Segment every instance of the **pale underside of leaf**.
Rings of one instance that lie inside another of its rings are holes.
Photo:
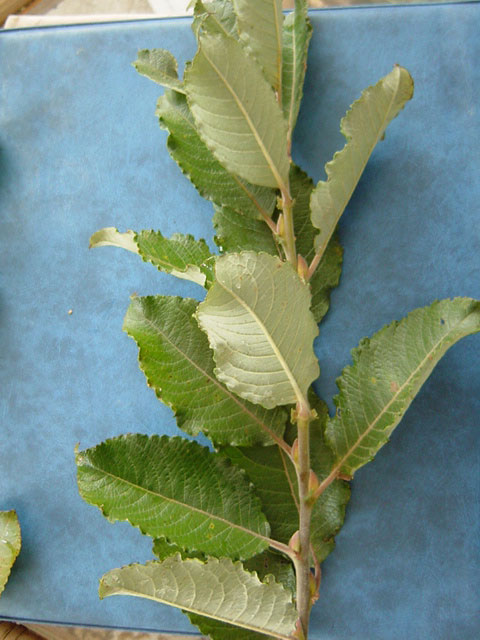
[[[201,137],[222,165],[232,172],[254,184],[288,191],[289,160],[287,155],[286,124],[273,92],[259,67],[235,39],[221,35],[205,35],[200,38],[200,47],[191,65],[185,73],[185,85],[189,105]]]
[[[122,248],[134,253],[139,254],[137,243],[135,241],[135,232],[130,230],[124,232],[120,232],[114,227],[107,227],[99,230],[90,237],[89,248],[94,248],[106,246],[112,246]]]
[[[197,0],[194,10],[194,19],[192,24],[192,28],[197,38],[201,30],[202,32],[211,34],[218,33],[222,33],[228,36],[237,36],[236,25],[236,18],[232,3],[230,1],[218,0],[205,1]]]
[[[215,376],[213,355],[204,332],[200,330],[193,316],[198,304],[195,300],[175,297],[158,296],[133,299],[125,317],[124,329],[136,342],[140,349],[139,356],[140,367],[146,376],[150,387],[154,389],[158,397],[175,411],[178,426],[192,436],[202,432],[210,438],[215,445],[235,444],[244,446],[256,443],[271,444],[282,435],[285,427],[286,416],[283,410],[268,411],[237,396],[224,386]]]
[[[283,32],[282,103],[284,115],[288,125],[288,138],[290,142],[292,135],[295,126],[303,93],[303,88],[309,44],[312,33],[312,28],[308,16],[308,0],[297,0],[294,11],[288,14],[284,21]]]
[[[334,155],[333,160],[328,163],[325,168],[328,177],[327,181],[320,181],[312,193],[311,200],[312,224],[320,230],[316,242],[316,252],[322,256],[339,220],[343,213],[364,170],[370,156],[377,143],[381,140],[389,123],[394,119],[413,95],[413,82],[409,72],[397,65],[392,72],[380,80],[376,85],[365,90],[357,101],[353,105],[341,122],[341,130],[347,141],[345,147]]]
[[[196,559],[183,559],[178,556],[160,562],[152,562],[145,565],[132,565],[110,571],[101,580],[99,592],[101,598],[113,595],[131,595],[146,598],[180,608],[191,613],[207,616],[219,621],[233,624],[249,630],[256,631],[278,638],[287,640],[294,629],[297,616],[290,593],[281,586],[272,581],[267,584],[260,582],[256,574],[245,571],[240,563],[234,563],[226,558],[210,558],[205,564]]]
[[[199,305],[196,315],[200,326],[207,334],[214,353],[217,377],[230,389],[245,399],[270,409],[276,406],[298,402],[304,403],[308,387],[319,374],[318,363],[313,351],[313,341],[319,331],[310,310],[311,297],[309,290],[289,264],[267,254],[246,251],[238,254],[230,254],[220,257],[216,263],[216,281],[207,294],[206,300]]]
[[[295,575],[291,561],[284,556],[270,551],[266,551],[242,563],[246,571],[252,572],[256,572],[262,582],[270,582],[272,577],[293,595],[296,590],[296,584]],[[265,640],[265,635],[210,618],[191,613],[187,615],[191,623],[197,626],[203,635],[207,636],[213,640]]]
[[[296,581],[292,563],[284,556],[270,551],[266,551],[242,563],[246,571],[252,572],[256,572],[261,582],[269,582],[273,578],[294,596],[296,589]],[[265,635],[246,629],[195,614],[187,614],[190,622],[198,627],[202,634],[207,636],[213,640],[265,640]]]
[[[130,434],[109,440],[94,448],[78,453],[76,457],[79,491],[85,501],[100,508],[105,516],[113,521],[127,521],[145,534],[155,538],[162,537],[186,550],[231,557],[235,559],[246,559],[268,548],[270,530],[259,501],[242,472],[226,464],[222,457],[191,441],[175,438]]]
[[[0,594],[3,592],[11,571],[13,565],[20,552],[21,546],[21,535],[19,522],[15,510],[9,511],[0,511]]]
[[[270,215],[274,207],[276,197],[273,189],[252,184],[227,171],[210,150],[200,137],[184,96],[171,91],[167,91],[158,101],[156,113],[160,120],[161,125],[169,131],[167,146],[171,155],[202,196],[212,201],[219,206],[226,205],[243,215],[255,218],[263,218]]]
[[[160,270],[180,278],[195,282],[201,286],[211,285],[212,277],[212,270],[208,263],[212,256],[208,247],[203,239],[197,241],[191,235],[175,234],[169,239],[162,236],[161,232],[145,231],[138,233],[131,231],[122,233],[112,226],[100,230],[93,234],[90,240],[90,248],[105,246],[114,246],[128,250],[141,256],[145,262],[149,262]]]
[[[138,59],[132,64],[140,74],[145,76],[162,86],[169,88],[182,93],[185,93],[182,83],[178,78],[177,67],[178,69],[177,61],[169,51],[162,49],[145,50],[138,51]]]
[[[281,0],[257,0],[253,2],[249,0],[232,0],[237,18],[237,27],[240,39],[262,68],[269,83],[274,88],[281,100],[282,90],[282,35],[283,17]]]
[[[248,571],[257,573],[262,582],[266,581],[267,576],[273,576],[278,583],[280,583],[294,595],[296,589],[295,576],[292,563],[287,557],[282,554],[269,550],[263,552],[248,559],[243,562],[244,568]],[[204,561],[206,560],[206,555],[199,552],[187,552],[177,545],[170,543],[163,538],[155,538],[152,550],[157,559],[162,561],[169,557],[180,554],[183,559],[194,557]]]
[[[381,446],[387,442],[390,434],[398,424],[414,398],[440,359],[451,346],[463,337],[480,331],[480,302],[467,298],[458,298],[451,300],[436,301],[430,306],[415,310],[399,322],[386,326],[370,339],[364,339],[357,348],[352,351],[353,365],[346,367],[337,381],[340,393],[334,398],[338,413],[329,422],[326,431],[327,439],[335,454],[336,461],[331,475],[338,473],[351,475],[359,468],[371,460]]]
[[[293,595],[296,590],[295,575],[291,561],[282,554],[268,550],[243,562],[244,568],[250,572],[256,572],[262,582],[268,582],[272,577]],[[203,634],[208,636],[213,640],[256,640],[266,637],[251,631],[193,613],[186,613],[191,622],[198,627]],[[195,557],[202,561],[207,559],[204,554],[198,553],[194,554],[186,552],[176,545],[169,543],[164,539],[154,539],[153,553],[161,562],[169,557],[179,554],[183,559]]]

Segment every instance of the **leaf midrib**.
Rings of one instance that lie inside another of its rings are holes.
[[[201,267],[195,264],[186,262],[180,256],[176,256],[184,263],[184,266],[179,266],[158,257],[154,252],[142,251],[142,257],[146,258],[146,260],[150,262],[155,266],[159,265],[165,268],[165,270],[169,269],[172,271],[176,271],[182,273],[186,273],[192,270],[199,273],[202,273],[200,268]]]
[[[158,498],[162,500],[198,513],[210,519],[213,519],[254,537],[265,541],[269,546],[272,540],[266,536],[218,516],[173,498],[169,498],[153,490],[144,487],[95,465],[89,459],[88,467],[109,477],[135,489]],[[131,521],[127,517],[126,521]],[[83,466],[87,466],[85,462]]]
[[[440,348],[442,344],[452,333],[456,331],[461,324],[469,317],[467,316],[451,327],[450,331],[437,341],[430,351],[425,356],[419,364],[410,375],[376,417],[365,432],[357,439],[353,445],[335,466],[332,472],[336,474],[348,458],[355,450],[367,435],[373,430],[384,415],[389,409],[391,405],[395,402],[412,380],[419,372],[434,353]],[[411,401],[414,400],[412,396]]]
[[[282,33],[280,27],[282,22],[279,18],[279,9],[276,0],[270,0],[273,2],[274,10],[274,16],[275,34],[277,45],[276,59],[277,75],[277,80],[278,84],[277,89],[277,101],[280,106],[282,102],[282,62],[283,64],[282,55]]]
[[[191,606],[180,605],[166,599],[139,593],[130,589],[124,588],[124,593],[117,593],[114,595],[130,595],[140,597],[179,608],[201,616],[208,616],[209,618],[237,626],[252,631],[260,633],[283,640],[292,640],[291,634],[287,636],[273,631],[266,632],[260,628],[246,623],[239,623],[237,620],[229,619],[216,615],[208,614],[204,611],[196,609]]]
[[[248,126],[253,134],[258,145],[281,191],[288,193],[288,189],[278,171],[275,164],[266,148],[260,135],[236,92],[221,71],[215,64],[203,49],[202,52],[206,59],[225,86],[230,93],[246,121]]]
[[[231,33],[228,32],[224,26],[223,22],[219,19],[217,14],[215,12],[213,13],[208,13],[208,8],[207,10],[207,19],[213,20],[225,35],[227,37],[232,37]]]
[[[227,172],[227,171],[219,161],[215,157],[215,160],[229,175],[238,185],[245,193],[264,218],[269,216],[268,212],[264,210],[264,209],[253,194],[248,189],[243,181],[235,174]],[[184,121],[195,135],[199,136],[194,125],[188,117],[179,109],[177,112],[178,114]],[[175,137],[170,131],[169,136]],[[202,140],[199,138],[201,143],[204,144]]]
[[[293,389],[299,403],[305,406],[307,404],[303,394],[300,389],[292,372],[265,325],[259,317],[251,307],[231,289],[228,288],[224,283],[217,279],[217,283],[239,303],[253,318],[258,324],[280,363],[282,368],[286,374],[289,381]]]
[[[296,16],[295,14],[292,26],[292,53],[293,59],[292,66],[293,70],[292,77],[291,90],[289,110],[288,125],[288,133],[290,140],[293,132],[293,113],[295,101],[295,90],[297,85],[296,80],[297,57],[296,50]]]
[[[230,175],[238,185],[245,193],[247,197],[251,200],[253,204],[258,210],[264,219],[270,218],[270,214],[263,208],[256,198],[248,189],[243,181],[235,174],[230,174]],[[240,210],[239,213],[243,213]]]
[[[318,253],[322,256],[337,224],[336,223],[342,215],[352,196],[369,160],[374,148],[375,148],[382,136],[385,129],[389,122],[388,117],[399,91],[401,84],[401,71],[399,71],[399,81],[390,101],[386,114],[382,121],[382,125],[373,142],[370,146],[365,160],[362,164],[362,168],[357,174],[358,177],[354,180],[353,185],[347,196],[343,201],[335,218],[335,224],[331,226],[331,229],[328,235],[325,239]],[[352,141],[354,136],[350,135],[347,139],[347,141],[344,147],[340,152],[344,151]],[[330,186],[330,176],[324,184]]]
[[[145,320],[152,329],[175,349],[179,353],[197,370],[201,373],[211,382],[222,391],[225,395],[236,403],[244,413],[248,415],[252,419],[271,437],[275,440],[276,434],[242,403],[239,398],[229,391],[227,387],[223,386],[216,378],[211,376],[194,361],[183,351],[164,333],[163,333],[151,319],[144,316]]]

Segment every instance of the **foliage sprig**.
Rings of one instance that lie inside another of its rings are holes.
[[[365,90],[340,123],[347,143],[326,166],[327,180],[316,184],[292,161],[292,136],[300,105],[311,29],[305,0],[296,0],[294,11],[284,17],[280,0],[196,0],[193,27],[199,49],[180,80],[173,55],[162,49],[139,52],[136,70],[166,88],[156,107],[161,127],[168,131],[168,152],[202,195],[213,203],[218,254],[212,254],[204,241],[179,233],[167,239],[157,231],[121,232],[109,227],[92,235],[91,246],[114,245],[131,251],[160,270],[191,281],[207,290],[203,301],[158,295],[132,299],[123,328],[138,344],[140,367],[160,400],[172,408],[179,427],[191,437],[203,432],[212,442],[211,450],[187,439],[136,435],[120,436],[76,455],[81,496],[113,520],[126,520],[154,539],[155,561],[111,570],[101,580],[100,597],[126,593],[181,607],[202,632],[214,639],[253,640],[262,636],[307,639],[311,607],[319,595],[321,563],[333,548],[335,535],[342,526],[353,474],[382,448],[439,359],[458,340],[480,330],[480,302],[465,298],[440,301],[411,313],[361,342],[338,381],[337,412],[332,418],[311,386],[320,373],[312,345],[329,304],[329,292],[341,278],[342,250],[335,229],[377,143],[383,139],[387,127],[414,95],[410,73],[398,65],[375,85]]]

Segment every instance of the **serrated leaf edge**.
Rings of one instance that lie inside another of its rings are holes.
[[[204,188],[196,184],[187,170],[184,168],[183,163],[179,162],[174,156],[175,149],[174,145],[176,136],[170,131],[167,125],[163,121],[163,117],[158,114],[158,106],[156,114],[160,122],[160,126],[169,132],[167,139],[167,148],[172,158],[180,169],[182,173],[189,181],[202,197],[218,206],[222,206],[223,203],[214,199]],[[256,208],[260,214],[259,219],[265,219],[270,217],[269,212],[264,209],[252,193],[250,192],[245,183],[249,184],[248,181],[244,181],[237,175],[229,171],[214,154],[211,148],[204,142],[203,138],[198,137],[200,141],[208,150],[212,155],[214,159],[238,185]],[[178,115],[194,130],[198,133],[195,124],[191,122],[178,110]]]
[[[267,546],[271,546],[285,553],[288,548],[286,545],[259,533],[225,519],[220,516],[210,514],[200,509],[174,499],[169,498],[124,479],[95,466],[89,461],[88,466],[93,469],[110,477],[120,481],[132,487],[171,503],[183,506],[196,512],[214,519],[251,536],[266,542]],[[96,449],[108,443],[113,442],[136,435],[144,435],[148,438],[154,437],[170,441],[175,440],[180,440],[192,443],[202,448],[207,449],[207,447],[203,447],[194,441],[188,440],[179,436],[149,436],[145,434],[139,434],[127,433],[120,436],[109,438],[97,445],[84,451],[79,451],[78,444],[75,448],[75,460],[78,468],[84,461],[84,455],[87,451]],[[111,516],[104,504],[90,503],[99,509],[104,517],[110,522],[127,522],[133,527],[137,529],[144,535],[150,537],[153,541],[155,538],[148,534],[141,525],[133,523],[128,517],[122,518]],[[258,503],[259,509],[265,520],[266,527],[270,530],[270,526],[262,510],[262,504],[254,489],[253,485],[250,483],[250,493],[253,499]],[[217,460],[225,466],[233,466],[231,462],[219,455]],[[170,544],[179,544],[164,534],[155,537],[162,537]],[[198,552],[198,549],[185,546],[181,547],[187,552]],[[249,480],[243,469],[236,467],[244,476],[246,481]]]
[[[227,80],[221,71],[217,66],[208,56],[205,52],[205,48],[201,46],[204,38],[214,39],[215,36],[210,35],[208,36],[203,36],[199,38],[199,46],[197,54],[202,53],[216,74],[222,81],[224,85],[230,93],[246,121],[250,130],[253,135],[260,150],[267,163],[279,189],[288,194],[288,187],[283,178],[278,171],[277,168],[263,142],[262,138],[259,134],[247,111],[245,109],[236,92]],[[215,145],[205,140],[203,141],[215,156]],[[191,100],[187,91],[187,101],[190,107]],[[234,42],[238,42],[230,36],[229,38]],[[201,130],[201,125],[197,128]]]
[[[193,366],[213,383],[243,410],[251,419],[255,421],[262,430],[276,443],[280,440],[279,436],[265,424],[243,403],[241,398],[232,392],[215,377],[208,374],[189,358],[173,343],[163,334],[161,335],[166,341],[189,361]],[[157,397],[160,401],[171,409],[178,421],[179,428],[182,428],[183,421],[182,418],[183,409],[178,408],[175,403],[165,400],[162,396],[162,388],[156,386],[152,380],[147,374],[142,362],[143,357],[145,354],[145,347],[139,347],[135,338],[128,330],[124,328],[125,332],[137,344],[139,351],[138,362],[139,360],[139,367],[145,376],[149,388],[153,389]],[[183,298],[179,296],[168,296],[179,301],[192,300],[197,303],[198,308],[199,301],[188,298]],[[210,432],[208,429],[200,429],[195,433],[189,435],[196,435],[201,432],[208,437]],[[244,445],[231,442],[232,446],[244,446]],[[144,296],[148,299],[156,296]],[[196,311],[192,316],[195,318]]]
[[[333,475],[337,475],[348,458],[370,432],[374,429],[378,422],[388,410],[393,403],[397,400],[399,395],[408,387],[412,380],[432,357],[436,350],[444,343],[450,343],[453,341],[445,336],[442,336],[429,351],[403,384],[396,390],[392,397],[380,412],[370,424],[367,430],[363,432],[354,445],[343,455],[341,459],[336,461],[332,470],[327,479]],[[372,339],[381,332],[390,328],[397,328],[402,321],[406,321],[412,314],[420,310],[432,308],[445,300],[435,300],[432,304],[425,307],[413,310],[401,320],[396,320],[386,325],[370,338],[364,338],[360,345],[351,351],[354,364],[346,366],[343,371],[347,371],[354,367],[357,357],[364,347],[368,347]],[[343,374],[336,380],[340,393],[333,398],[334,405],[339,406],[340,395],[344,387]],[[386,436],[398,425],[404,414],[416,396],[416,393],[411,399],[406,408],[402,413],[399,421],[394,423],[385,428]],[[330,447],[335,448],[329,435],[327,428],[325,432],[325,438],[327,443]],[[459,328],[460,325],[464,323],[468,316],[466,316],[456,325],[452,327],[452,331]],[[455,298],[449,300],[453,301],[468,300],[468,298]],[[327,420],[327,427],[334,421],[335,417]],[[431,372],[429,372],[424,381],[428,378]]]
[[[246,304],[233,290],[228,288],[215,277],[215,284],[221,287],[228,293],[249,313],[253,316],[260,327],[286,374],[299,403],[306,404],[303,394],[288,364],[279,350],[263,322],[251,307]],[[289,264],[281,261],[279,257],[264,252],[240,251],[239,255],[252,254],[260,256],[264,255],[270,258],[277,258],[280,267],[284,268]],[[215,367],[214,373],[220,380],[224,377],[222,371]],[[209,334],[207,333],[210,345],[214,352],[214,360],[216,361],[215,349]],[[198,306],[194,315],[200,327],[202,327],[198,317]],[[308,287],[308,292],[311,301],[311,292]],[[234,253],[225,254],[225,256],[232,255]],[[236,384],[235,380],[232,381]]]
[[[352,143],[353,137],[347,130],[345,126],[351,113],[358,105],[362,104],[368,94],[381,84],[384,84],[386,79],[390,77],[392,73],[399,73],[399,79],[402,72],[407,72],[411,85],[411,93],[400,108],[397,114],[403,109],[407,101],[413,97],[413,80],[407,70],[396,63],[392,72],[386,76],[380,79],[377,83],[366,88],[358,99],[354,101],[344,117],[340,121],[340,131],[345,138],[346,142],[343,148],[335,153],[332,159],[325,166],[325,171],[327,175],[327,180],[318,182],[311,195],[311,210],[313,211],[312,204],[314,200],[317,188],[321,187],[327,188],[331,182],[337,158],[347,153]],[[391,111],[391,107],[395,103],[400,87],[400,80],[397,89],[392,95],[382,126],[370,148],[362,168],[358,173],[358,178],[354,183],[339,212],[337,212],[337,223],[343,213],[353,194],[374,149],[378,143],[383,138],[386,129],[392,120],[389,116]],[[321,234],[316,237],[316,253],[322,256],[325,251],[329,241],[336,227],[336,223],[331,229],[329,234],[320,245],[319,241]],[[317,228],[321,227],[314,223],[312,218],[312,224]]]
[[[288,604],[294,606],[291,592],[286,589],[282,583],[276,581],[275,577],[271,574],[267,575],[265,580],[261,581],[256,571],[249,571],[245,569],[241,561],[233,561],[229,558],[219,558],[208,556],[205,562],[197,558],[192,558],[182,559],[181,554],[177,553],[163,561],[151,561],[144,564],[134,563],[121,567],[120,569],[141,566],[161,565],[167,561],[181,563],[196,563],[204,566],[209,563],[214,564],[219,564],[226,561],[234,566],[240,566],[243,572],[248,574],[258,581],[259,585],[269,586],[288,596]],[[283,640],[291,640],[291,634],[286,635],[269,631],[267,632],[251,625],[244,624],[240,625],[237,623],[219,616],[214,617],[203,611],[190,608],[187,609],[184,605],[178,605],[167,600],[146,595],[126,592],[127,593],[119,593],[105,594],[105,586],[106,579],[112,571],[119,570],[115,569],[103,575],[99,582],[99,598],[102,599],[116,595],[130,595],[140,597],[154,601],[159,602],[215,620],[236,626]]]

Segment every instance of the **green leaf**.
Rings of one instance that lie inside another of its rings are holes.
[[[208,554],[246,559],[268,548],[269,525],[262,512],[260,503],[242,472],[226,464],[223,458],[194,442],[175,438],[130,434],[108,440],[96,447],[76,454],[79,491],[84,501],[99,507],[107,519],[126,521],[139,528],[141,532],[154,538],[163,537],[189,551],[198,551]]]
[[[295,10],[286,16],[283,28],[283,56],[282,105],[285,118],[288,124],[288,137],[290,142],[296,122],[303,93],[303,88],[309,44],[312,33],[312,29],[308,14],[308,0],[296,0],[295,5]]]
[[[312,514],[312,543],[318,561],[322,562],[335,547],[334,537],[340,530],[344,522],[346,506],[350,498],[350,485],[346,481],[338,479],[331,483],[318,499],[314,506]],[[310,404],[317,414],[317,418],[310,423],[310,438],[311,466],[320,482],[328,476],[333,465],[334,459],[333,452],[326,442],[324,434],[325,427],[328,417],[327,405],[312,392],[309,395]]]
[[[397,65],[392,72],[380,80],[375,86],[367,88],[353,105],[341,122],[341,131],[347,140],[345,147],[334,155],[333,160],[326,164],[325,169],[329,180],[319,182],[312,193],[311,200],[312,224],[320,230],[316,243],[317,253],[322,255],[334,231],[338,221],[345,209],[361,176],[375,145],[383,138],[388,124],[394,119],[413,95],[413,81],[408,71]]]
[[[139,51],[137,60],[132,64],[138,72],[152,80],[156,83],[163,86],[182,93],[185,93],[182,82],[178,78],[178,67],[176,59],[169,51],[162,49],[156,49],[148,50],[144,49]]]
[[[320,322],[328,311],[330,304],[330,293],[332,289],[338,285],[340,279],[343,259],[343,250],[338,238],[335,234],[329,242],[328,246],[321,259],[320,263],[310,281],[312,293],[312,300],[311,309],[316,321]]]
[[[270,524],[272,537],[286,544],[298,528],[298,488],[296,474],[292,464],[279,447],[251,447],[245,448],[227,447],[220,452],[229,458],[234,465],[245,470],[262,502],[262,508]],[[348,484],[341,480],[335,480],[323,493],[315,504],[312,512],[311,535],[312,545],[318,559],[321,563],[334,548],[334,537],[343,524],[346,505],[349,499],[350,491]],[[324,440],[323,431],[328,414],[326,407],[312,392],[309,396],[312,408],[316,409],[318,417],[311,422],[310,431],[311,464],[320,481],[328,476],[333,464],[333,453]],[[296,429],[291,426],[285,437],[288,443],[292,443],[296,436]]]
[[[240,39],[249,53],[251,53],[263,70],[268,81],[278,94],[282,96],[282,35],[283,17],[281,0],[256,0],[252,2],[248,0],[232,0],[237,18],[237,27]]]
[[[255,184],[288,190],[289,159],[287,154],[286,125],[272,90],[259,67],[234,38],[217,35],[205,35],[200,38],[200,47],[191,65],[185,73],[185,87],[190,108],[201,137],[220,162],[231,172]]]
[[[244,469],[262,503],[264,511],[270,524],[272,536],[286,544],[298,528],[299,515],[296,503],[298,495],[294,469],[287,457],[279,447],[226,447],[220,451],[236,466]]]
[[[219,206],[226,205],[246,216],[257,218],[271,214],[274,207],[276,198],[274,190],[249,183],[226,170],[215,157],[200,137],[184,96],[171,91],[167,91],[158,101],[156,113],[160,120],[161,125],[168,129],[169,133],[167,144],[170,154],[203,197],[212,201]]]
[[[226,35],[237,36],[236,23],[236,18],[233,6],[230,0],[213,0],[204,2],[197,0],[194,10],[194,19],[192,23],[192,29],[197,39],[201,30],[205,33],[223,33]]]
[[[430,306],[415,310],[399,322],[395,322],[383,328],[370,339],[366,338],[352,351],[353,365],[346,367],[337,381],[340,392],[334,400],[337,407],[335,418],[330,419],[326,431],[327,439],[335,454],[335,464],[332,472],[350,475],[373,458],[377,451],[387,442],[392,431],[398,424],[414,398],[440,359],[451,346],[463,337],[480,331],[480,302],[467,298],[457,298],[453,300],[436,301]]]
[[[12,566],[20,552],[21,546],[21,533],[17,515],[15,511],[0,511],[0,596],[3,591],[8,580]]]
[[[151,263],[160,270],[184,279],[190,280],[202,286],[211,284],[213,277],[209,262],[212,256],[206,242],[202,239],[197,241],[190,235],[185,235],[178,233],[173,234],[170,239],[164,238],[159,231],[142,231],[134,237],[140,254],[145,261]]]
[[[215,375],[231,390],[243,398],[268,408],[304,400],[309,386],[319,374],[318,363],[313,350],[313,341],[319,331],[309,309],[311,297],[309,290],[289,264],[267,254],[246,251],[238,254],[228,254],[219,258],[216,263],[216,279],[205,300],[199,306],[196,314],[200,327],[207,333],[216,363]]]
[[[297,166],[292,165],[290,176],[291,193],[294,200],[293,213],[297,252],[305,258],[309,264],[315,255],[314,241],[316,232],[310,220],[310,198],[314,186],[310,177]],[[337,286],[341,275],[343,252],[337,237],[335,235],[330,241],[317,269],[309,282],[312,295],[311,309],[317,324],[321,320],[329,309],[330,293],[331,289]]]
[[[90,248],[105,246],[114,246],[126,249],[141,256],[145,262],[150,262],[160,270],[182,279],[190,280],[202,286],[210,286],[213,276],[209,261],[213,257],[204,239],[197,241],[192,236],[174,233],[170,239],[164,238],[159,231],[143,231],[138,234],[132,231],[121,233],[113,227],[108,227],[100,230],[93,234],[90,240]]]
[[[247,445],[255,443],[272,444],[272,435],[282,436],[285,426],[286,416],[283,410],[268,411],[239,398],[218,381],[214,373],[213,355],[209,347],[207,338],[192,317],[198,304],[196,300],[157,296],[155,297],[133,298],[124,320],[124,329],[136,342],[140,349],[139,358],[141,368],[159,398],[174,410],[179,428],[194,436],[203,431],[216,445],[233,443]]]
[[[250,216],[237,212],[229,207],[226,206],[222,207],[215,207],[215,213],[213,219],[213,225],[216,232],[215,241],[221,252],[239,252],[243,250],[251,250],[257,252],[264,252],[274,255],[278,255],[278,253],[271,230],[263,220],[254,219]]]
[[[192,613],[186,613],[187,616],[192,624],[194,624],[200,630],[202,637],[206,637],[212,640],[265,640],[266,635],[230,624]]]
[[[194,557],[205,561],[205,555],[200,552],[188,552],[181,547],[173,543],[168,542],[165,538],[154,538],[152,552],[158,559],[162,561],[169,557],[179,554],[182,558],[182,559]]]
[[[201,614],[248,629],[265,633],[286,640],[294,629],[297,616],[290,594],[281,586],[272,581],[267,584],[262,583],[255,574],[245,571],[240,563],[234,563],[226,558],[210,558],[204,563],[196,559],[183,559],[178,556],[160,562],[152,562],[145,565],[136,564],[113,570],[104,575],[100,583],[99,594],[101,598],[113,595],[131,595],[146,598],[180,608],[189,612]]]
[[[243,562],[245,570],[252,572],[256,572],[262,582],[268,582],[269,576],[273,576],[276,582],[281,584],[294,595],[296,591],[296,582],[295,575],[292,563],[288,558],[281,554],[270,550],[267,550]]]

